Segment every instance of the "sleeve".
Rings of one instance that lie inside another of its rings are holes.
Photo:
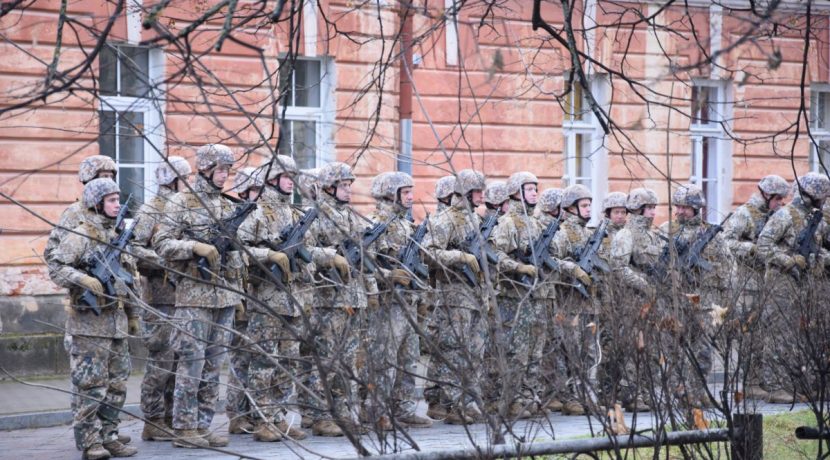
[[[78,267],[82,260],[84,255],[90,247],[88,233],[80,226],[73,230],[78,233],[67,232],[62,239],[52,254],[55,265],[55,269],[54,274],[50,273],[54,282],[60,286],[66,288],[77,287],[81,278],[89,275]]]
[[[460,250],[452,250],[448,249],[452,229],[451,224],[445,219],[439,219],[431,225],[427,234],[424,240],[425,253],[429,265],[435,268],[440,268],[448,266],[457,265],[461,262],[464,255]]]
[[[752,227],[751,217],[744,211],[744,208],[739,208],[733,215],[724,225],[722,234],[725,242],[732,254],[741,259],[747,259],[751,258],[753,252],[756,250],[754,241],[750,241],[748,229]]]
[[[515,272],[521,264],[509,255],[518,248],[518,232],[511,218],[506,217],[502,217],[490,236],[490,242],[498,258],[498,270],[504,272]]]
[[[248,215],[244,222],[240,226],[237,232],[237,236],[247,251],[259,262],[265,262],[268,257],[269,249],[257,246],[266,236],[267,225],[262,212],[262,208],[258,207],[255,211]]]
[[[158,255],[168,260],[188,260],[194,258],[193,251],[196,241],[184,239],[182,238],[186,215],[188,211],[183,194],[177,194],[166,204],[164,213],[166,218],[161,221],[157,230],[152,239],[152,246]]]
[[[784,267],[788,266],[791,259],[789,255],[779,249],[778,244],[784,236],[791,225],[791,219],[788,210],[785,208],[777,211],[768,221],[761,232],[758,239],[757,246],[758,255],[769,265]]]
[[[628,229],[621,229],[612,241],[610,253],[612,268],[621,276],[624,284],[641,292],[647,291],[649,284],[645,277],[633,269],[631,262],[633,251],[633,237]]]
[[[133,232],[133,241],[130,247],[130,252],[135,258],[139,269],[150,270],[162,268],[164,260],[153,250],[151,244],[154,231],[157,229],[158,213],[148,202],[140,208]]]

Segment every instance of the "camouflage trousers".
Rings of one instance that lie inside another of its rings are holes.
[[[488,367],[493,370],[493,380],[497,396],[505,395],[505,390],[515,392],[510,398],[526,404],[538,400],[544,390],[541,373],[541,364],[547,335],[545,305],[544,300],[531,298],[520,299],[499,297],[498,308],[494,320],[499,322],[494,329],[493,340],[488,341]],[[496,348],[502,347],[501,352]]]
[[[396,299],[386,298],[381,301],[380,308],[367,311],[368,321],[367,362],[364,380],[373,384],[366,397],[367,409],[374,420],[382,414],[393,414],[397,416],[407,416],[413,414],[416,408],[415,377],[420,356],[420,339],[410,322],[417,322],[417,305],[402,306]]]
[[[70,356],[70,371],[73,394],[72,408],[73,412],[73,425],[76,447],[82,451],[95,444],[116,440],[120,411],[124,404],[126,396],[126,382],[130,374],[131,364],[127,340],[81,336],[73,336],[69,352]]]
[[[219,393],[219,375],[231,341],[234,307],[214,308],[176,307],[173,323],[172,345],[179,355],[174,392],[173,419],[173,428],[179,430],[208,429],[214,416]]]
[[[439,389],[438,401],[445,407],[468,405],[474,400],[473,396],[481,394],[480,382],[482,375],[483,352],[487,334],[487,328],[481,313],[476,310],[440,305],[434,311],[438,334],[432,338],[438,346],[438,356],[434,357],[428,372],[428,380],[436,382]]]
[[[142,309],[142,340],[148,352],[144,376],[141,385],[141,409],[146,419],[155,420],[166,418],[172,418],[172,403],[175,380],[176,355],[170,341],[171,334],[173,329],[170,323],[174,310],[173,305],[153,305],[162,317],[146,309]]]
[[[579,308],[579,304],[567,304],[567,298],[564,304],[569,306],[558,309],[552,316],[552,327],[553,339],[551,343],[554,373],[553,395],[566,400],[576,399],[583,400],[588,396],[598,391],[597,372],[601,357],[599,342],[601,334],[597,315],[580,312],[587,309]]]
[[[307,336],[314,344],[314,350],[320,363],[312,380],[316,398],[310,401],[311,406],[309,412],[314,421],[329,420],[333,419],[335,414],[339,417],[351,421],[357,421],[356,362],[356,355],[360,333],[361,316],[365,314],[361,309],[352,314],[341,308],[317,308],[312,311],[309,319],[310,327]],[[328,408],[326,394],[330,392],[334,405]]]
[[[228,384],[226,400],[226,412],[229,419],[250,415],[251,408],[247,393],[249,386],[249,379],[248,372],[251,359],[251,353],[242,336],[247,334],[248,327],[248,319],[235,318],[233,327],[236,333],[232,336],[231,343]]]
[[[252,411],[255,417],[274,422],[281,420],[287,409],[297,405],[296,393],[294,379],[301,373],[299,359],[300,342],[296,339],[300,336],[302,318],[284,315],[280,317],[257,312],[250,312],[247,334],[249,338],[267,354],[252,352],[248,369],[248,383],[253,404]]]

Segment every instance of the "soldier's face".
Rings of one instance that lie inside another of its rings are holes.
[[[536,184],[529,183],[524,185],[523,188],[524,198],[526,202],[531,205],[535,205],[537,202],[538,192]]]
[[[652,218],[652,219],[656,217],[656,205],[644,205],[642,215],[647,218]]]
[[[784,205],[784,203],[785,197],[780,195],[773,195],[769,200],[769,207],[771,211],[776,211]]]
[[[625,225],[627,217],[627,212],[625,208],[621,208],[617,207],[610,210],[610,220],[613,224],[618,225]]]
[[[252,201],[256,200],[260,194],[261,192],[261,188],[259,187],[253,187],[248,190],[248,193],[247,200]]]
[[[335,196],[337,200],[343,202],[347,203],[351,201],[351,191],[352,181],[342,181],[338,182],[335,191]]]
[[[121,206],[119,198],[119,193],[114,193],[104,196],[103,200],[103,211],[106,216],[111,218],[115,218],[118,214],[120,212]]]
[[[278,182],[279,189],[288,194],[293,193],[294,187],[294,181],[292,177],[282,173],[279,177]]]
[[[482,205],[484,201],[484,197],[483,192],[482,190],[473,190],[470,194],[472,205],[475,207]]]
[[[592,207],[592,199],[585,198],[578,201],[577,204],[578,215],[583,219],[590,219],[591,215]]]
[[[695,209],[689,206],[679,205],[675,205],[674,210],[675,218],[680,222],[684,222],[687,220],[692,219],[695,215]]]
[[[104,178],[115,179],[115,173],[114,171],[106,170],[102,170],[97,173],[96,178]]]
[[[413,187],[404,187],[399,190],[399,202],[404,208],[409,209],[412,207],[414,200],[414,196]]]
[[[504,214],[508,212],[509,210],[510,204],[509,200],[504,202],[503,202],[500,207],[500,213]]]
[[[222,188],[229,175],[230,169],[230,165],[220,165],[215,167],[212,176],[212,180],[215,186],[219,188]]]

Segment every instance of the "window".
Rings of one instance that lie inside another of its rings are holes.
[[[566,100],[563,124],[565,172],[563,180],[566,185],[583,184],[591,190],[597,204],[607,191],[607,153],[604,143],[604,132],[597,122],[586,93],[575,79]],[[608,79],[601,75],[590,75],[589,80],[592,95],[604,110],[608,110]],[[592,206],[593,221],[600,218],[602,212],[599,206]]]
[[[823,85],[814,85],[811,89],[810,124],[811,144],[809,160],[810,171],[827,173],[830,169],[830,85],[825,84]]]
[[[278,153],[293,157],[299,169],[304,169],[317,167],[334,157],[333,143],[331,141],[331,127],[334,117],[334,111],[329,107],[334,107],[334,94],[332,82],[334,82],[333,65],[329,59],[299,57],[292,61],[284,57],[280,61],[280,93],[284,96],[280,103],[285,106],[285,119],[281,121],[280,128],[281,137]]]
[[[690,133],[692,142],[690,182],[694,183],[702,188],[708,206],[702,211],[705,220],[712,223],[720,222],[727,212],[731,202],[731,143],[726,132],[729,123],[728,106],[726,99],[726,86],[722,81],[694,81],[691,91]]]
[[[120,44],[109,44],[101,50],[99,62],[100,105],[99,112],[99,152],[113,158],[118,166],[118,180],[124,201],[131,194],[135,208],[154,192],[152,166],[160,162],[159,154],[163,151],[162,103],[158,99],[160,92],[159,85],[163,55],[160,50]]]

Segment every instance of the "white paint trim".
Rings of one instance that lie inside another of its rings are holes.
[[[587,56],[591,57],[595,59],[598,57],[595,55],[596,45],[596,29],[597,25],[596,20],[596,14],[597,0],[584,0],[583,26],[584,34],[584,45]],[[593,65],[590,61],[586,61],[584,72],[587,74],[591,74],[594,72]]]
[[[127,40],[129,44],[138,45],[141,40],[142,22],[143,0],[130,0],[127,4],[126,12],[127,30]]]
[[[444,4],[446,12],[445,29],[446,65],[451,66],[457,66],[459,61],[458,38],[458,30],[457,7],[454,0],[444,0]]]
[[[722,34],[723,10],[720,5],[713,3],[709,9],[710,40],[709,49],[710,57],[720,52],[722,48]],[[712,62],[710,76],[713,79],[719,79],[721,74],[719,66],[722,65],[722,56],[718,55],[716,59]]]
[[[781,0],[776,11],[789,12],[806,12],[806,0]],[[752,6],[748,0],[718,0],[718,4],[723,7],[729,9],[747,9]],[[683,8],[687,6],[691,8],[707,8],[713,6],[713,0],[685,0],[681,3],[675,3],[675,6]],[[817,14],[830,12],[830,2],[818,2],[814,1],[812,5],[812,11]],[[621,3],[644,4],[643,0],[616,0]],[[648,4],[659,8],[666,2],[664,1],[653,1]],[[756,1],[756,8],[763,12],[763,8],[758,6]]]
[[[317,27],[318,23],[317,10],[317,0],[306,0],[303,7],[303,28],[304,50],[304,55],[310,57],[317,57],[317,41],[318,31]]]

